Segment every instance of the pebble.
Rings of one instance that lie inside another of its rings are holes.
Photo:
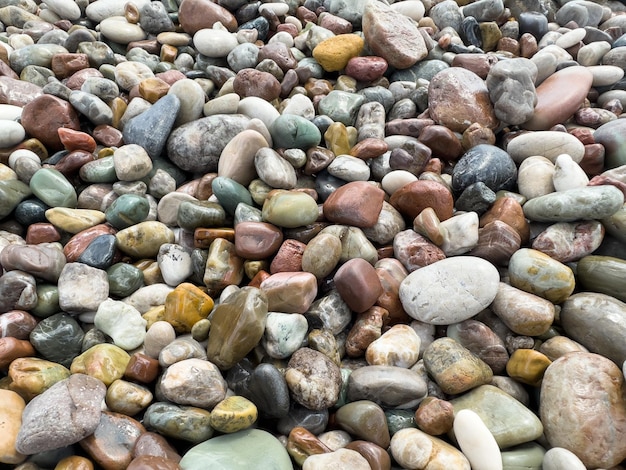
[[[499,470],[503,468],[499,447],[493,436],[481,419],[476,413],[468,409],[464,409],[457,412],[454,418],[454,433],[461,449],[470,462],[473,469],[480,470]]]
[[[621,464],[619,399],[599,426],[558,421],[588,416],[574,405],[558,406],[558,418],[539,413],[550,397],[579,389],[580,371],[592,370],[583,380],[587,399],[607,388],[596,369],[613,360],[610,378],[623,379],[624,219],[623,72],[622,7],[618,2],[527,5],[520,1],[364,2],[249,3],[237,0],[166,2],[103,0],[87,3],[47,0],[40,7],[28,0],[1,6],[0,81],[0,215],[0,362],[4,386],[30,404],[8,423],[14,435],[35,427],[21,421],[30,406],[59,384],[88,374],[101,383],[89,409],[99,418],[89,437],[29,457],[9,448],[9,465],[67,468],[186,468],[195,445],[214,444],[223,468],[233,468],[234,454],[247,456],[240,466],[269,467],[458,468],[548,468],[559,448],[570,453],[568,467],[610,468]],[[497,458],[463,447],[463,432],[455,440],[454,413],[461,428],[465,399],[501,449]],[[573,373],[558,374],[559,364],[575,356],[594,358]],[[446,378],[469,362],[447,360],[457,355],[476,361],[468,379]],[[40,420],[46,445],[63,429]],[[210,448],[189,466],[219,461]],[[591,463],[592,448],[614,460]],[[207,388],[216,394],[209,406],[201,400]],[[446,444],[415,429],[445,437]],[[583,435],[589,441],[565,445]],[[414,464],[415,448],[424,459]]]

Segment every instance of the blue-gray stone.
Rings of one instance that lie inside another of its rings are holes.
[[[169,94],[162,97],[147,110],[131,119],[124,127],[123,134],[124,141],[127,145],[133,143],[142,146],[147,152],[151,158],[155,158],[159,156],[164,148],[173,126],[180,108],[180,99],[174,94]]]
[[[74,358],[81,353],[82,343],[84,337],[84,333],[81,327],[75,319],[69,315],[64,313],[58,313],[42,320],[37,325],[30,333],[30,341],[34,348],[47,360],[61,364],[66,367],[69,368]]]
[[[483,183],[494,192],[501,190],[510,190],[514,189],[517,179],[517,168],[514,161],[507,152],[495,146],[487,144],[481,144],[472,148],[465,153],[453,168],[452,175],[452,188],[455,194],[461,194],[466,188],[475,183],[479,182]]]
[[[115,257],[116,249],[116,236],[109,234],[103,234],[94,239],[81,254],[76,261],[96,268],[105,270],[111,266]]]

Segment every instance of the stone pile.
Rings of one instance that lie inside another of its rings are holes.
[[[618,2],[578,0],[274,0],[93,0],[0,0],[0,463],[21,470],[54,469],[372,469],[565,470],[626,468],[626,403],[623,392],[626,351],[626,83],[626,9]]]

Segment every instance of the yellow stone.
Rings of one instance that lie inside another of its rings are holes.
[[[551,363],[550,359],[545,355],[538,351],[531,349],[517,349],[510,357],[506,367],[507,374],[512,378],[523,383],[533,386],[537,386],[540,384],[546,369]]]
[[[112,124],[114,128],[120,129],[120,122],[127,108],[127,103],[121,97],[116,97],[111,101],[110,106],[112,110],[113,114]]]
[[[19,464],[25,460],[26,456],[19,453],[15,450],[15,445],[22,421],[22,413],[25,407],[25,402],[18,394],[12,391],[0,389],[0,464]]]
[[[88,459],[84,457],[80,456],[73,455],[65,458],[59,461],[53,470],[93,470],[94,466],[92,462]]]
[[[139,83],[138,88],[140,96],[149,102],[154,104],[159,99],[167,94],[170,87],[171,86],[159,78],[155,77],[151,77],[143,80]]]
[[[161,305],[150,308],[147,312],[142,315],[142,318],[147,321],[146,330],[147,330],[155,323],[159,321],[165,321],[165,305]]]
[[[199,288],[191,283],[183,283],[178,286],[171,292],[167,295],[165,303],[164,320],[171,324],[179,334],[183,334],[190,333],[194,324],[203,319],[206,319],[213,308],[214,304],[213,299]]]
[[[148,388],[134,383],[118,379],[113,382],[106,391],[105,401],[109,409],[112,411],[124,414],[128,416],[133,416],[148,407],[152,401],[153,395]]]
[[[324,134],[324,138],[326,143],[327,148],[331,150],[336,155],[340,155],[349,154],[351,147],[346,126],[340,122],[333,122],[328,128]]]
[[[163,44],[161,48],[160,54],[160,58],[162,62],[166,62],[173,63],[176,58],[178,53],[178,49],[174,46],[166,44]]]
[[[14,359],[9,368],[9,376],[12,381],[9,388],[18,393],[27,400],[29,400],[42,393],[56,383],[69,377],[71,371],[62,365],[43,359],[32,357]]]
[[[175,236],[173,231],[166,225],[161,222],[155,221],[145,221],[140,223],[119,231],[116,235],[119,249],[134,258],[156,258],[160,248],[164,244],[175,242]]]
[[[45,215],[49,222],[58,228],[64,231],[72,234],[76,234],[82,231],[102,223],[106,220],[105,213],[97,210],[85,209],[76,209],[61,207],[56,207],[46,210]]]
[[[231,396],[219,402],[211,412],[210,423],[215,430],[225,433],[233,433],[250,427],[256,422],[258,415],[257,407],[249,400],[241,396]]]
[[[130,355],[122,349],[112,344],[106,343],[95,345],[74,359],[70,367],[70,372],[73,374],[80,373],[89,375],[102,381],[107,387],[116,380],[122,378],[130,359]]]
[[[360,55],[364,46],[364,40],[359,35],[353,34],[342,34],[327,39],[319,43],[313,50],[313,56],[320,65],[328,72],[339,71],[345,68],[349,60]]]

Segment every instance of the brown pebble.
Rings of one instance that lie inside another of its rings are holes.
[[[387,320],[389,313],[386,309],[376,306],[374,306],[359,314],[347,337],[345,347],[347,355],[354,358],[363,356],[367,348],[372,342],[380,337],[382,333],[382,329]]]
[[[181,3],[178,13],[180,25],[185,32],[193,36],[198,30],[206,28],[212,28],[215,23],[219,22],[231,32],[236,31],[238,25],[235,16],[225,8],[209,0],[187,0],[183,6]]]
[[[240,222],[235,227],[235,248],[238,256],[247,259],[258,260],[270,257],[278,250],[283,240],[282,230],[271,224],[263,222]]]
[[[498,266],[506,266],[511,257],[521,246],[521,238],[518,232],[509,225],[499,220],[495,220],[488,223],[483,227],[479,229],[479,235],[478,242],[475,248],[471,251],[471,255],[483,258]]]
[[[51,59],[51,69],[59,80],[65,79],[78,71],[89,67],[89,59],[87,54],[77,53],[60,53],[58,54],[54,54]]]
[[[38,139],[47,147],[52,150],[61,150],[63,146],[58,134],[58,128],[65,127],[80,131],[80,123],[78,115],[70,103],[47,93],[34,99],[22,108],[21,123],[26,131],[29,135]]]
[[[521,244],[524,245],[528,242],[530,235],[530,229],[529,224],[525,217],[522,207],[518,201],[510,197],[503,197],[496,200],[489,210],[482,215],[480,219],[479,226],[484,227],[490,222],[497,220],[502,221],[517,231],[520,236]]]
[[[287,441],[287,450],[293,459],[300,465],[311,455],[331,452],[332,450],[321,441],[312,433],[303,427],[295,426],[290,432]]]
[[[279,272],[297,272],[302,270],[302,258],[306,245],[306,244],[294,239],[284,240],[273,259],[270,265],[270,273],[273,274]]]
[[[0,370],[7,370],[12,361],[18,358],[35,356],[35,350],[28,340],[21,340],[11,336],[0,338]]]
[[[386,449],[384,449],[375,443],[362,440],[356,440],[347,444],[345,448],[356,451],[364,457],[368,462],[372,470],[391,470],[391,460],[389,454]]]
[[[66,457],[59,461],[53,470],[93,470],[94,466],[92,462],[88,459],[82,456],[72,455],[73,456]]]
[[[49,223],[42,223],[29,224],[26,235],[25,240],[27,244],[33,244],[57,242],[61,240],[61,235],[56,227]]]
[[[160,434],[153,432],[145,432],[138,438],[132,450],[132,454],[133,458],[144,456],[151,456],[164,458],[176,462],[180,461],[181,457],[168,441]]]
[[[150,456],[141,456],[132,460],[128,466],[126,470],[177,470],[181,468],[177,462],[162,457]]]
[[[58,135],[65,149],[69,152],[77,150],[81,150],[92,154],[96,149],[96,142],[92,136],[87,133],[68,128],[58,128]]]
[[[246,68],[238,72],[233,82],[233,90],[241,97],[258,97],[267,101],[271,101],[279,97],[281,92],[281,86],[279,81],[270,73],[254,69]]]
[[[453,215],[454,203],[452,195],[448,189],[442,184],[432,181],[419,180],[407,184],[403,186],[394,193],[389,200],[390,204],[406,217],[412,220],[425,208],[430,207],[435,211],[440,221],[447,220]]]
[[[448,432],[452,429],[454,420],[454,409],[452,405],[449,401],[444,400],[434,397],[426,397],[420,404],[418,408],[415,412],[415,421],[419,429],[431,435],[436,436],[444,434]]]
[[[12,310],[0,315],[0,337],[13,337],[17,339],[24,340],[28,339],[31,331],[34,329],[38,322],[37,319],[27,312],[20,310]]]
[[[94,77],[101,78],[103,77],[102,73],[98,70],[94,68],[85,68],[78,71],[73,74],[65,81],[65,85],[72,90],[80,90],[83,84],[87,78]]]
[[[337,290],[350,309],[358,313],[364,312],[375,304],[378,298],[383,292],[382,286],[373,266],[361,258],[353,258],[344,263],[337,271],[333,279]]]
[[[460,141],[454,132],[444,126],[438,125],[431,125],[423,128],[419,135],[418,140],[429,147],[432,152],[432,156],[448,161],[454,161],[461,157],[463,153],[463,148]]]
[[[323,210],[325,218],[330,221],[339,224],[351,225],[357,227],[371,227],[375,225],[380,214],[385,196],[385,192],[377,187],[368,182],[360,181],[354,181],[346,184],[335,190],[326,200],[323,205]]]
[[[129,380],[145,384],[153,382],[157,377],[160,371],[158,360],[139,352],[132,354],[125,370],[124,377]]]

